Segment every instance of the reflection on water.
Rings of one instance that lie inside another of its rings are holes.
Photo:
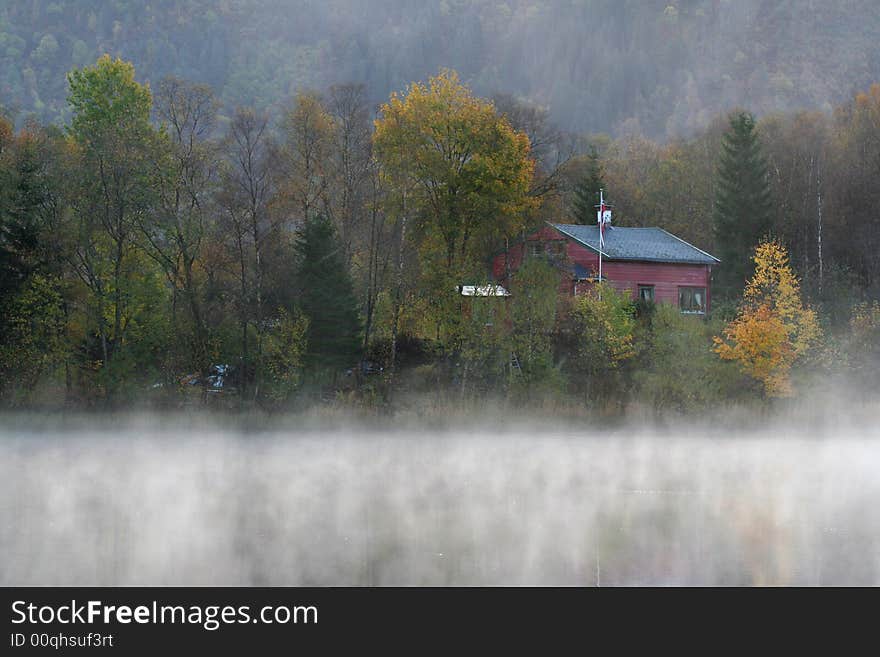
[[[459,431],[275,431],[252,435],[186,426],[153,430],[141,423],[122,431],[0,430],[0,585],[222,585],[560,584],[564,585],[763,584],[880,584],[880,435],[876,426],[840,428],[818,436],[770,431],[733,436],[621,430],[600,435],[583,430]]]

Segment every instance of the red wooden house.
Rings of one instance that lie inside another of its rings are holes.
[[[628,291],[634,298],[674,304],[684,313],[705,314],[709,309],[709,286],[712,266],[719,263],[718,259],[660,228],[622,227],[606,227],[604,246],[601,250],[601,279],[619,291]],[[599,279],[600,253],[598,225],[548,224],[492,258],[492,274],[495,280],[508,288],[510,276],[527,257],[546,257],[564,272],[560,292],[569,295],[581,294]]]

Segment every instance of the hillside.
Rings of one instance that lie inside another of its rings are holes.
[[[168,73],[212,85],[227,106],[250,104],[269,107],[290,98],[298,89],[351,81],[364,82],[375,102],[414,79],[423,79],[443,66],[455,68],[479,93],[512,92],[549,107],[554,119],[567,129],[585,132],[640,132],[657,138],[694,132],[719,112],[739,104],[760,114],[799,108],[827,109],[880,78],[880,6],[875,0],[681,0],[444,0],[433,4],[406,0],[159,0],[9,0],[0,6],[0,103],[20,119],[32,113],[43,122],[64,119],[67,70],[94,62],[104,51],[133,61],[141,79],[155,82]]]

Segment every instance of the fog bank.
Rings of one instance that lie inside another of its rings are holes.
[[[293,418],[257,434],[190,422],[133,421],[123,429],[107,424],[62,429],[6,421],[0,427],[0,585],[589,585],[867,585],[880,583],[880,432],[870,413],[840,414],[833,423],[742,430],[619,428],[602,430],[580,427],[465,428],[429,431],[297,428]]]

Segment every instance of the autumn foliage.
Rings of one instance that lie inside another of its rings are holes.
[[[537,204],[529,194],[535,165],[530,155],[530,142],[527,134],[513,129],[508,120],[497,112],[492,102],[476,97],[454,71],[444,70],[424,83],[412,83],[404,94],[392,94],[388,102],[382,105],[373,136],[373,145],[383,180],[392,198],[401,198],[402,224],[410,214],[416,221],[406,234],[418,251],[421,276],[420,287],[426,293],[436,324],[445,328],[446,337],[455,336],[460,313],[454,291],[462,280],[482,278],[486,255],[506,238],[514,236],[522,227],[525,213]]]
[[[790,377],[791,367],[815,346],[821,336],[821,331],[814,311],[803,305],[798,281],[790,266],[786,249],[777,241],[766,241],[757,246],[754,257],[755,274],[747,284],[737,317],[724,328],[723,337],[714,337],[715,351],[722,359],[737,362],[741,370],[762,384],[765,395],[769,397],[789,397],[793,392]]]
[[[398,187],[411,190],[411,201],[421,218],[422,248],[436,246],[450,271],[474,254],[474,246],[497,245],[497,240],[515,233],[521,226],[523,211],[535,205],[528,193],[534,169],[528,136],[512,128],[506,119],[498,115],[492,103],[477,97],[461,82],[454,71],[444,70],[426,83],[412,83],[404,95],[395,94],[380,108],[381,116],[375,123],[374,145],[384,176]]]

